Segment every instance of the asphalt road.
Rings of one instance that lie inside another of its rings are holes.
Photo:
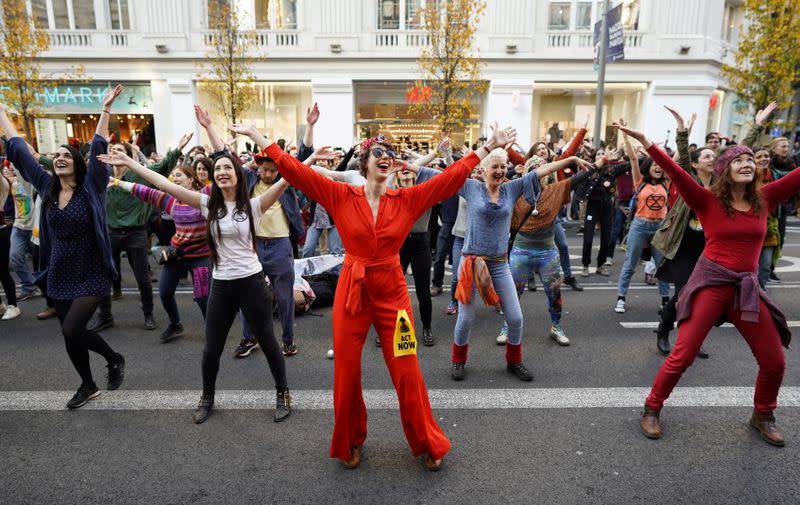
[[[454,446],[441,473],[429,474],[407,448],[382,355],[369,339],[363,353],[363,384],[368,393],[370,431],[361,468],[348,472],[327,457],[333,418],[329,403],[333,366],[325,356],[330,344],[330,309],[296,319],[295,336],[300,353],[287,359],[289,385],[296,394],[296,410],[284,424],[271,422],[272,382],[261,352],[239,361],[230,357],[240,334],[238,323],[232,329],[220,370],[217,389],[246,398],[222,403],[208,423],[191,424],[191,406],[199,395],[202,322],[189,294],[178,295],[179,306],[187,329],[185,338],[164,346],[157,337],[167,318],[158,306],[159,331],[144,332],[135,286],[126,270],[125,296],[112,308],[118,325],[103,334],[128,360],[126,379],[121,391],[103,394],[93,406],[72,412],[61,408],[80,383],[65,354],[56,321],[37,322],[32,315],[44,305],[40,298],[20,303],[24,316],[0,326],[0,503],[459,503],[800,503],[800,373],[797,349],[786,350],[788,365],[777,419],[787,438],[786,448],[768,447],[747,424],[756,365],[744,341],[732,327],[715,329],[705,343],[712,359],[698,361],[685,375],[673,401],[662,413],[666,434],[661,441],[646,440],[638,431],[638,414],[646,392],[663,358],[656,352],[653,330],[622,327],[621,323],[653,323],[659,301],[656,288],[644,286],[641,268],[636,274],[625,315],[614,314],[615,286],[623,255],[618,251],[611,278],[595,276],[580,280],[590,288],[581,293],[565,291],[563,325],[573,345],[561,348],[546,337],[549,323],[543,291],[523,294],[525,362],[535,375],[534,383],[521,383],[505,371],[504,350],[493,343],[502,319],[483,308],[472,335],[467,380],[457,384],[448,378],[454,316],[444,316],[448,292],[434,298],[434,348],[419,348],[420,361],[438,420]],[[792,228],[778,274],[783,281],[768,290],[792,321],[800,320],[800,228]],[[91,358],[98,384],[103,384],[103,360]],[[572,255],[579,254],[579,238],[571,231]]]

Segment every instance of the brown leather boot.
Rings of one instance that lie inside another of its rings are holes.
[[[342,464],[345,469],[355,469],[360,465],[361,459],[362,446],[353,446],[351,449],[351,455],[350,459],[342,461]]]
[[[762,438],[771,445],[782,447],[785,445],[784,434],[775,426],[775,419],[773,413],[764,414],[754,410],[750,420],[750,425],[757,430],[758,430]]]
[[[662,434],[662,429],[659,417],[660,412],[649,408],[645,406],[640,422],[640,427],[642,432],[647,438],[654,439],[659,439]]]
[[[437,472],[441,469],[443,461],[442,459],[434,460],[430,454],[426,454],[424,458],[424,463],[427,469],[432,472]]]

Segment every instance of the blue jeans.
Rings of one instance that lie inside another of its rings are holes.
[[[523,318],[516,289],[508,262],[486,261],[487,266],[492,279],[492,283],[500,298],[505,320],[509,327],[508,336],[508,344],[517,345],[521,343],[523,324]],[[462,346],[468,343],[470,332],[475,320],[475,305],[483,303],[474,286],[470,304],[465,304],[459,301],[459,311],[454,334],[454,341],[456,345]]]
[[[554,240],[559,253],[561,268],[564,274],[565,278],[569,279],[573,277],[571,266],[567,238],[562,223],[562,219],[560,216],[555,219],[553,227],[554,231]]]
[[[460,268],[461,253],[463,249],[464,241],[464,237],[453,236],[452,257],[452,267],[453,269],[451,283],[451,304],[456,304],[455,293],[458,281],[459,268]]]
[[[637,217],[632,220],[628,233],[627,248],[624,263],[619,279],[618,286],[618,295],[623,297],[627,294],[631,280],[644,248],[645,244],[652,239],[657,230],[661,227],[662,221],[648,221]],[[668,282],[658,281],[658,286],[659,292],[662,297],[670,297],[670,286]],[[651,248],[653,259],[658,266],[664,256],[655,248]]]
[[[626,220],[626,216],[620,205],[616,205],[614,212],[614,216],[611,236],[607,253],[608,257],[613,258],[616,247],[617,244],[621,242],[623,232]]]
[[[175,297],[175,293],[180,279],[188,273],[192,276],[194,287],[194,299],[200,309],[205,320],[209,285],[201,285],[210,282],[209,276],[210,274],[209,257],[201,257],[199,258],[183,258],[171,264],[165,265],[161,272],[159,283],[159,294],[162,304],[172,324],[177,324],[181,321]]]
[[[773,246],[766,247],[763,247],[759,258],[758,271],[758,278],[761,288],[764,289],[768,281],[772,269],[773,255],[775,247]]]
[[[16,227],[12,227],[10,237],[10,263],[20,280],[21,289],[23,294],[31,292],[35,289],[34,280],[27,261],[28,254],[33,255],[33,246],[31,242],[32,230],[22,230]]]
[[[315,256],[319,240],[323,229],[319,229],[312,226],[307,229],[306,234],[306,240],[303,248],[302,255],[303,258],[311,257]],[[343,246],[336,227],[328,228],[328,248],[329,254],[344,254]]]
[[[526,249],[515,247],[511,251],[510,261],[512,276],[519,295],[521,296],[529,279],[538,273],[548,300],[548,307],[552,323],[557,325],[560,321],[562,312],[562,298],[561,293],[562,273],[559,261],[559,254],[556,248],[540,249]]]
[[[443,286],[444,270],[446,261],[448,254],[452,251],[453,239],[455,238],[452,234],[452,230],[454,223],[443,222],[439,231],[436,244],[436,255],[434,259],[433,270],[432,285],[439,287]],[[455,263],[455,258],[452,262]]]
[[[257,253],[265,274],[269,277],[282,326],[282,340],[286,343],[293,343],[294,305],[293,291],[294,279],[294,261],[291,240],[287,237],[271,239],[257,239]],[[243,317],[243,340],[253,340],[254,338],[250,332],[246,318]],[[270,306],[263,309],[271,313],[273,308]]]

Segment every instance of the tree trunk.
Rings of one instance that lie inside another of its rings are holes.
[[[38,147],[34,131],[33,117],[23,111],[23,127],[25,134],[27,142],[31,144],[38,152]]]

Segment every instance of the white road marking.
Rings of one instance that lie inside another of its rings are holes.
[[[648,387],[616,388],[533,388],[511,389],[429,389],[431,405],[436,409],[547,409],[570,408],[641,408],[649,391]],[[120,391],[104,392],[98,397],[80,410],[194,410],[201,391]],[[667,407],[752,407],[753,387],[678,387],[667,402]],[[65,411],[65,403],[73,395],[72,391],[0,391],[0,411]],[[272,409],[275,403],[275,391],[217,391],[214,408],[239,410]],[[293,408],[307,410],[332,410],[332,390],[298,390],[292,392]],[[395,390],[364,390],[364,397],[368,408],[398,410]],[[800,387],[782,387],[778,403],[782,407],[800,407]]]
[[[627,329],[657,329],[659,324],[658,322],[620,322],[619,324],[623,327]],[[800,321],[787,321],[788,326],[791,328],[796,327],[800,327]],[[722,327],[730,328],[734,327],[731,323],[724,323]]]

